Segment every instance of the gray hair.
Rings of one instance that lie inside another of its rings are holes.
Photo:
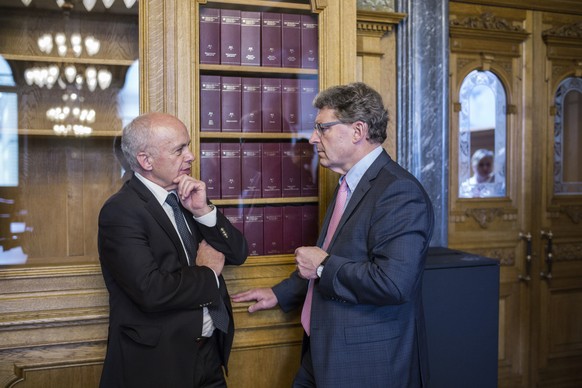
[[[124,156],[133,171],[140,171],[141,167],[137,159],[138,152],[146,151],[150,151],[152,147],[150,140],[154,130],[152,126],[152,118],[147,114],[134,118],[123,130],[122,134],[121,147]]]
[[[338,120],[344,123],[353,123],[357,121],[362,121],[368,125],[368,137],[369,141],[382,144],[387,136],[388,113],[383,103],[381,95],[375,90],[366,84],[361,82],[357,82],[344,85],[334,86],[320,92],[315,98],[313,102],[314,107],[318,109],[328,108],[334,110]]]
[[[471,159],[472,165],[473,167],[477,165],[484,158],[488,157],[492,159],[493,159],[494,155],[493,152],[487,149],[477,149],[479,150],[475,151]]]

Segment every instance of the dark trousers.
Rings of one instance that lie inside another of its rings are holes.
[[[309,337],[305,337],[303,342],[304,350],[302,357],[301,364],[299,370],[296,375],[292,387],[295,388],[315,388],[316,386],[310,347]]]
[[[227,386],[225,379],[218,349],[218,345],[216,335],[209,338],[197,340],[198,354],[195,360],[194,377],[194,388],[226,388]]]

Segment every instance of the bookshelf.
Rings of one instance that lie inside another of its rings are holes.
[[[319,89],[319,76],[318,17],[309,1],[282,2],[264,1],[250,1],[243,4],[233,1],[199,1],[194,17],[197,37],[194,50],[197,103],[194,109],[194,150],[198,158],[195,170],[206,183],[209,197],[245,235],[251,247],[250,256],[290,255],[298,245],[315,245],[319,212],[318,167],[317,154],[308,143],[316,111],[310,104]],[[253,148],[260,156],[259,160],[246,158],[246,148]],[[286,241],[293,232],[297,236],[294,242]],[[257,229],[262,229],[261,236],[257,235]],[[257,244],[263,247],[254,249]]]

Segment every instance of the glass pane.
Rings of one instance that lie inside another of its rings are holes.
[[[555,161],[554,166],[554,192],[562,194],[578,194],[582,193],[582,157],[579,151],[582,147],[582,78],[571,77],[563,81],[558,88],[555,98],[556,113],[555,117],[554,140],[554,157]]]
[[[506,130],[506,95],[502,84],[496,75],[492,72],[475,70],[468,74],[461,85],[460,94],[461,110],[459,114],[459,198],[497,197],[505,195],[506,177],[505,168]]]
[[[97,216],[103,202],[119,188],[125,171],[114,155],[117,137],[124,123],[137,115],[139,103],[137,66],[138,54],[138,28],[137,1],[128,8],[121,0],[106,9],[100,0],[90,12],[79,2],[64,1],[63,10],[53,1],[32,0],[27,8],[21,1],[0,1],[0,171],[0,265],[25,264],[63,264],[83,262],[97,262]]]

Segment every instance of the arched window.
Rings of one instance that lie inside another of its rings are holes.
[[[505,166],[506,134],[506,92],[500,80],[493,72],[474,70],[468,74],[461,84],[460,93],[460,99],[461,109],[459,113],[459,198],[493,197],[505,196],[506,178]]]
[[[578,194],[582,193],[582,157],[579,150],[582,149],[582,78],[570,77],[560,83],[555,96],[555,102],[556,112],[554,122],[554,193],[561,194]]]

